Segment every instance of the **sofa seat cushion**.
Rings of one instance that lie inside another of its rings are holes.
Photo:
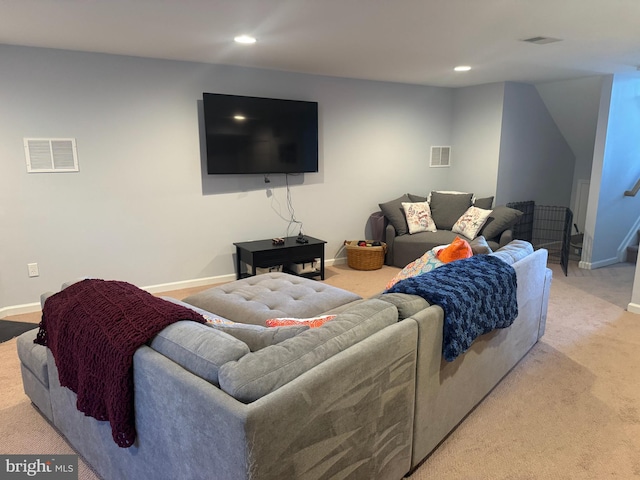
[[[173,361],[192,373],[216,385],[218,384],[218,373],[221,366],[230,361],[236,360],[249,353],[250,349],[245,343],[223,332],[203,324],[190,321],[179,321],[166,327],[155,336],[150,343],[150,347]]]
[[[248,324],[234,322],[230,324],[211,325],[212,327],[228,334],[246,343],[251,352],[276,344],[293,337],[309,329],[309,325],[293,325],[273,327],[264,327],[260,325]]]
[[[458,235],[450,231],[443,230],[439,230],[435,232],[422,232],[411,235],[405,235],[397,236],[394,241],[394,264],[399,267],[403,267],[407,265],[423,255],[428,251],[437,246],[450,244]]]
[[[361,297],[351,292],[309,279],[279,272],[272,272],[231,282],[187,297],[183,301],[236,322],[264,325],[267,319],[286,317],[305,318],[314,317],[341,305],[360,299]]]
[[[276,390],[322,362],[354,345],[369,336],[398,321],[398,312],[395,306],[390,303],[375,299],[371,299],[359,303],[341,313],[334,319],[318,328],[310,329],[280,343],[246,355],[236,361],[230,362],[222,366],[219,373],[220,387],[239,401],[250,403]]]
[[[422,232],[411,235],[408,234],[395,237],[394,242],[393,265],[402,268],[422,256],[426,252],[435,247],[452,243],[458,235],[450,231],[440,230],[436,232]],[[493,250],[499,249],[499,244],[495,241],[487,240],[487,245]],[[472,241],[463,236],[459,236],[468,241],[472,244]]]
[[[39,330],[37,327],[20,335],[17,339],[17,348],[18,356],[22,364],[45,386],[49,387],[46,347],[38,344],[33,344]]]
[[[202,315],[207,321],[206,325],[230,335],[246,344],[252,352],[280,342],[310,328],[308,325],[299,325],[287,327],[277,327],[269,328],[258,325],[234,322],[195,306],[170,297],[161,297],[167,300],[194,310]]]

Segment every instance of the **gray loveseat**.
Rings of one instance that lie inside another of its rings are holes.
[[[532,347],[544,332],[551,273],[546,267],[546,250],[532,251],[530,245],[516,242],[495,253],[515,267],[519,313],[512,327],[478,337],[470,349],[452,362],[442,360],[443,310],[418,296],[384,293],[368,300],[317,282],[275,272],[227,284],[224,289],[187,298],[196,309],[211,301],[237,316],[251,311],[250,328],[256,329],[260,342],[243,342],[230,332],[193,322],[176,322],[139,350],[134,355],[134,380],[137,439],[131,448],[119,448],[112,439],[110,426],[76,411],[74,393],[59,384],[55,360],[47,348],[33,343],[35,330],[20,336],[18,346],[25,391],[33,403],[104,479],[201,479],[208,478],[243,479],[400,479],[418,465],[464,417]],[[324,296],[323,301],[312,303],[306,317],[330,311],[337,317],[318,328],[301,330],[293,335],[266,335],[259,323],[273,315],[300,315],[307,296]],[[211,318],[219,318],[219,312],[204,313]]]
[[[434,247],[451,243],[457,235],[470,242],[474,239],[451,231],[458,218],[472,206],[492,211],[477,235],[484,237],[491,250],[497,250],[513,240],[512,228],[522,215],[520,211],[504,206],[492,207],[493,197],[480,198],[474,199],[473,193],[432,192],[428,198],[412,194],[405,194],[393,200],[379,204],[383,216],[377,219],[384,223],[375,229],[383,232],[381,240],[387,244],[386,264],[402,268]],[[410,234],[402,203],[426,202],[430,205],[431,214],[438,231],[424,231]]]

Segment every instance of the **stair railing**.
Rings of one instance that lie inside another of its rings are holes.
[[[627,190],[624,192],[624,196],[635,196],[638,192],[640,189],[640,178],[639,178],[632,190]]]

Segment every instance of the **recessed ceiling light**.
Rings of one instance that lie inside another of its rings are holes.
[[[234,41],[238,43],[245,44],[252,44],[256,43],[256,38],[248,35],[239,35],[234,38]]]
[[[454,70],[458,72],[465,72],[471,70],[471,67],[466,65],[455,66]]]
[[[528,43],[529,43],[541,45],[562,41],[562,39],[555,38],[551,37],[537,36],[529,38],[521,40]]]
[[[246,119],[246,117],[242,115],[238,114],[239,115],[234,115],[234,117],[233,118],[238,121],[242,121]]]

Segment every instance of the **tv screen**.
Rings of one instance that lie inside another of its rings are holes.
[[[208,174],[260,174],[318,172],[318,102],[265,98],[208,93],[204,93],[203,98]]]

